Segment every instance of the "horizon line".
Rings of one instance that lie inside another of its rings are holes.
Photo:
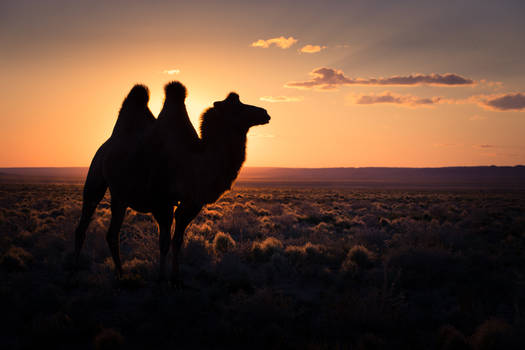
[[[247,168],[294,169],[352,169],[375,168],[404,169],[428,169],[451,168],[466,168],[489,167],[525,167],[525,162],[524,164],[506,165],[496,165],[492,164],[488,165],[455,165],[433,166],[360,166],[328,166],[324,167],[282,166],[243,166],[240,170]],[[89,166],[1,166],[0,169],[53,169],[76,168],[89,168]]]

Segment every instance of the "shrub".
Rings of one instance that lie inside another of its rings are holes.
[[[194,234],[187,237],[183,251],[184,258],[184,262],[187,263],[201,266],[207,264],[210,260],[210,254],[211,250],[210,243],[203,236]]]
[[[96,350],[111,350],[122,349],[124,344],[124,339],[122,335],[118,331],[111,329],[103,329],[95,338],[94,342]]]
[[[27,265],[33,260],[33,256],[28,252],[22,248],[15,246],[11,246],[7,252],[0,258],[0,265],[8,271],[23,271],[27,269]]]
[[[343,267],[355,264],[360,268],[366,268],[372,265],[374,258],[374,254],[365,247],[361,245],[355,245],[350,249],[344,262],[343,263]]]
[[[446,350],[470,350],[471,346],[465,336],[458,330],[454,327],[450,325],[445,325],[439,330],[438,341],[439,349]]]
[[[506,321],[499,319],[489,319],[480,325],[472,336],[472,344],[476,350],[516,349],[512,343],[512,328]]]
[[[214,250],[216,254],[224,254],[229,251],[231,251],[236,245],[236,244],[233,238],[232,238],[230,234],[219,231],[215,236],[213,243]]]
[[[133,259],[126,261],[123,263],[123,267],[124,271],[126,271],[130,273],[137,274],[144,276],[148,276],[149,274],[150,276],[154,269],[154,267],[150,260],[144,260],[134,257]]]
[[[256,261],[267,261],[271,258],[274,253],[281,252],[283,249],[283,245],[279,239],[273,237],[269,237],[261,242],[254,242],[252,246],[252,250],[253,256]]]
[[[320,245],[308,242],[301,246],[296,246],[292,245],[287,247],[285,250],[285,255],[295,264],[307,263],[312,264],[319,264],[326,263],[329,258],[325,255],[324,248]]]
[[[238,255],[229,253],[225,253],[216,266],[216,272],[224,284],[225,289],[232,293],[242,290],[251,293],[253,289],[249,271],[243,263]]]
[[[436,286],[443,286],[447,283],[453,284],[464,277],[464,265],[462,260],[445,250],[436,248],[412,247],[408,248],[402,248],[391,251],[387,260],[390,267],[403,270],[401,281],[405,287],[427,289]]]

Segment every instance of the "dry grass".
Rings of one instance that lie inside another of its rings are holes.
[[[366,190],[249,188],[236,189],[227,193],[216,203],[205,208],[187,230],[181,264],[186,290],[175,291],[157,283],[158,255],[158,233],[151,216],[128,211],[121,233],[121,251],[125,272],[122,281],[116,281],[105,238],[110,218],[108,197],[101,203],[90,226],[81,260],[81,270],[71,279],[73,234],[81,209],[81,187],[72,185],[0,185],[0,308],[3,312],[0,334],[4,348],[87,348],[85,344],[136,349],[169,347],[200,348],[250,347],[255,348],[371,348],[491,349],[502,344],[509,350],[523,343],[521,315],[525,309],[525,257],[525,194],[520,192]]]

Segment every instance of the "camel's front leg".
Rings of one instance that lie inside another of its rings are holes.
[[[116,272],[118,278],[122,277],[122,268],[120,259],[119,238],[119,233],[125,214],[127,207],[116,200],[112,198],[111,207],[111,220],[109,229],[106,236],[107,243],[108,243],[115,266]]]
[[[168,205],[160,208],[154,211],[153,214],[158,224],[159,228],[159,235],[160,259],[159,282],[165,280],[165,266],[166,256],[169,250],[171,237],[171,227],[173,220],[173,206]]]
[[[185,230],[191,221],[197,216],[201,209],[203,205],[195,205],[191,204],[181,203],[179,207],[175,210],[175,232],[172,241],[172,251],[173,255],[172,266],[172,271],[171,280],[174,285],[179,287],[182,286],[182,281],[180,276],[178,260],[180,249],[184,238],[184,234]]]

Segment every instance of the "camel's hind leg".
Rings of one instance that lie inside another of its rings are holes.
[[[109,229],[107,233],[106,238],[115,266],[116,274],[119,279],[122,275],[122,267],[120,259],[119,237],[119,233],[122,223],[124,219],[127,207],[119,202],[119,201],[112,198],[111,207],[111,220]]]
[[[102,176],[97,176],[96,172],[90,169],[84,188],[83,195],[83,203],[80,221],[75,231],[75,264],[78,269],[80,253],[86,236],[86,232],[94,212],[98,204],[104,196],[108,186]]]
[[[172,267],[172,272],[171,279],[173,284],[180,286],[182,285],[182,282],[179,271],[178,257],[181,246],[184,238],[184,234],[185,230],[190,223],[198,214],[203,206],[190,204],[182,203],[176,210],[175,213],[175,230],[172,241],[172,252],[173,256]]]
[[[153,214],[158,224],[159,230],[160,263],[159,278],[159,282],[164,280],[165,274],[166,256],[168,252],[170,247],[171,235],[171,228],[173,220],[173,206],[167,205],[153,211]]]

